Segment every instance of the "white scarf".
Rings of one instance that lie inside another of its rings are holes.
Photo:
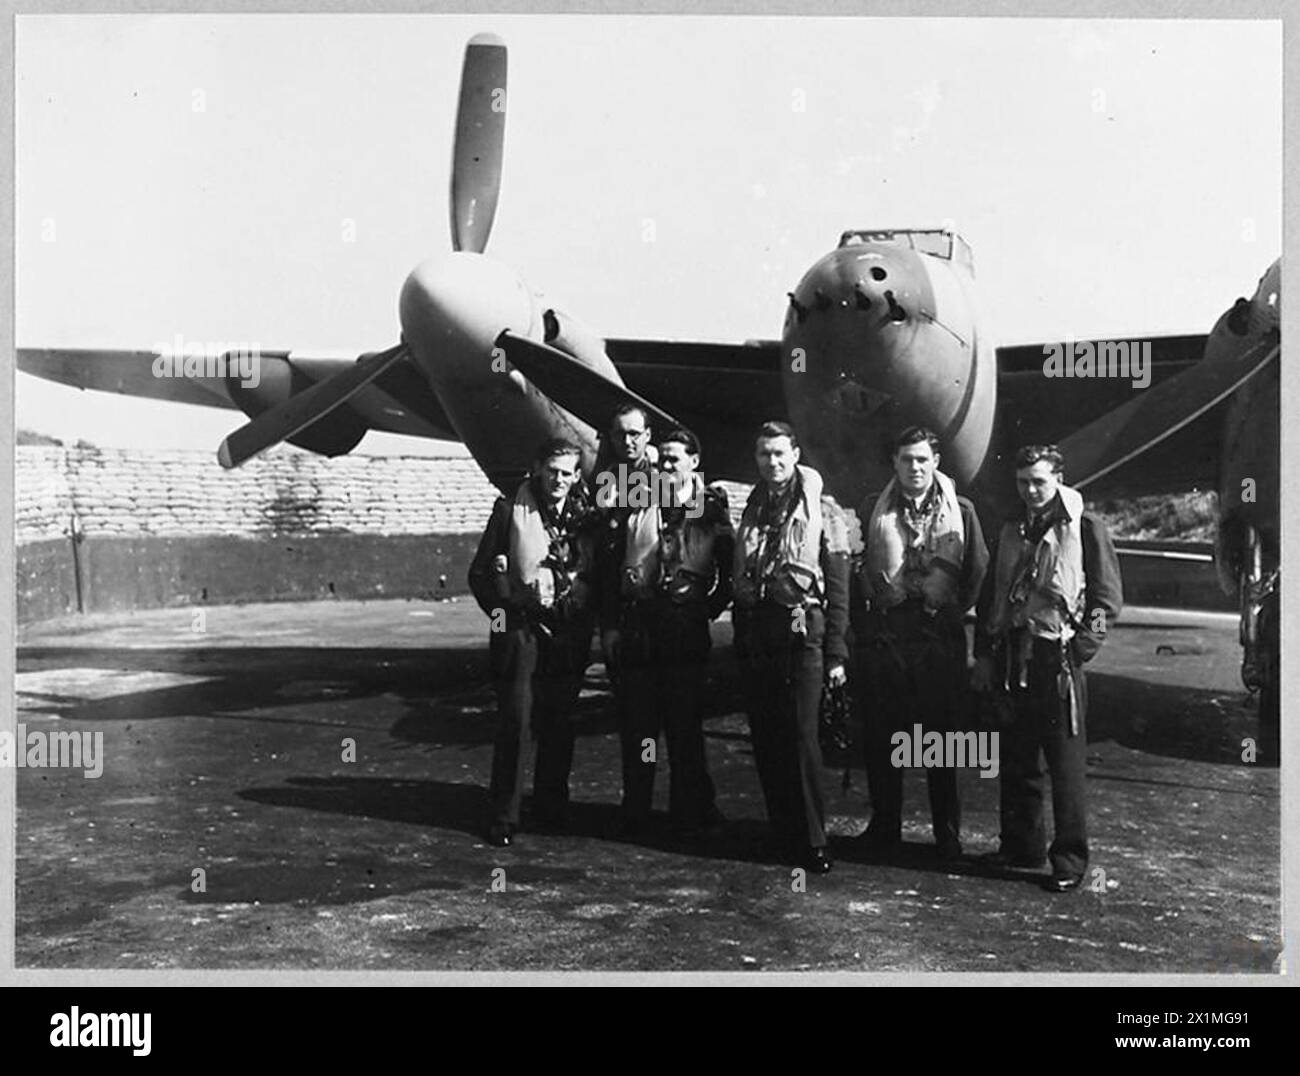
[[[821,548],[824,523],[822,499],[823,479],[816,470],[797,464],[799,492],[779,537],[779,551],[771,561],[776,575],[791,574],[810,582],[814,593],[819,599],[824,589],[824,579],[821,564]],[[760,561],[764,560],[764,528],[758,524],[759,509],[768,493],[762,483],[754,487],[747,502],[737,534],[733,576],[738,594],[745,593],[748,573],[761,567]],[[845,535],[836,540],[847,548]],[[844,531],[841,524],[836,531]]]
[[[955,485],[947,475],[936,469],[934,476],[941,497],[938,510],[930,516],[922,532],[916,534],[904,523],[904,508],[899,504],[897,479],[892,477],[877,500],[867,526],[865,566],[872,595],[886,606],[897,604],[908,596],[902,584],[908,546],[919,549],[928,571],[922,587],[927,603],[939,607],[956,599],[955,582],[960,573],[964,555],[965,530]]]

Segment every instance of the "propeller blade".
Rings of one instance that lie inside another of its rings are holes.
[[[463,64],[451,179],[451,233],[453,250],[482,253],[486,246],[495,214],[500,186],[506,113],[507,48],[501,38],[494,34],[482,33],[474,36],[467,46]]]
[[[1082,487],[1136,458],[1212,408],[1279,355],[1280,343],[1275,333],[1232,358],[1204,360],[1182,374],[1161,382],[1157,387],[1139,392],[1136,398],[1069,435],[1058,445],[1065,458],[1067,476],[1072,486]]]
[[[504,331],[495,343],[504,350],[508,361],[543,393],[561,407],[599,431],[606,430],[619,406],[633,404],[644,411],[650,424],[662,430],[681,424],[678,420],[619,383],[612,380],[564,352],[545,344]]]
[[[218,449],[218,459],[223,468],[230,469],[241,465],[249,459],[306,428],[336,408],[407,355],[405,345],[400,345],[360,360],[348,370],[323,380],[262,413],[226,437]]]

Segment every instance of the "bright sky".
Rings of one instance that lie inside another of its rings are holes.
[[[17,342],[20,346],[145,347],[170,339],[258,342],[263,348],[379,349],[397,341],[396,295],[413,265],[448,248],[448,170],[462,50],[473,32],[494,30],[511,48],[505,178],[489,254],[518,268],[530,284],[606,335],[732,340],[779,337],[787,292],[845,228],[954,224],[973,245],[983,303],[997,339],[1007,343],[1206,330],[1237,295],[1249,294],[1281,246],[1281,35],[1279,22],[491,16],[19,17],[17,39]],[[240,421],[234,413],[81,392],[17,376],[17,425],[111,446],[212,448]],[[434,444],[371,433],[358,451],[411,454]]]

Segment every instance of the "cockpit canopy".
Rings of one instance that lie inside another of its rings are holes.
[[[888,229],[850,230],[843,233],[838,244],[840,248],[870,243],[898,245],[947,260],[953,260],[964,266],[973,274],[974,270],[971,247],[960,235],[949,229],[933,229]]]

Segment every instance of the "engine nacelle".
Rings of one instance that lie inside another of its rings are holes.
[[[1220,524],[1216,542],[1216,564],[1225,593],[1235,594],[1247,564],[1247,545],[1256,540],[1264,574],[1279,564],[1281,554],[1279,509],[1283,483],[1280,467],[1280,361],[1263,370],[1236,391],[1225,407],[1218,487]],[[1251,300],[1240,299],[1218,319],[1207,340],[1204,362],[1220,361],[1277,337],[1280,314],[1280,260],[1268,268]]]
[[[316,382],[293,364],[289,352],[262,352],[257,356],[258,376],[245,381],[234,371],[226,377],[226,387],[233,401],[249,418],[254,418],[273,407],[312,387]],[[361,441],[368,429],[368,424],[353,410],[344,403],[288,439],[293,445],[327,457],[347,454]],[[239,366],[229,352],[227,368],[233,371]]]
[[[612,362],[606,354],[604,339],[593,329],[572,316],[551,306],[543,311],[543,338],[544,342],[578,359],[588,366],[621,384],[621,380]]]

